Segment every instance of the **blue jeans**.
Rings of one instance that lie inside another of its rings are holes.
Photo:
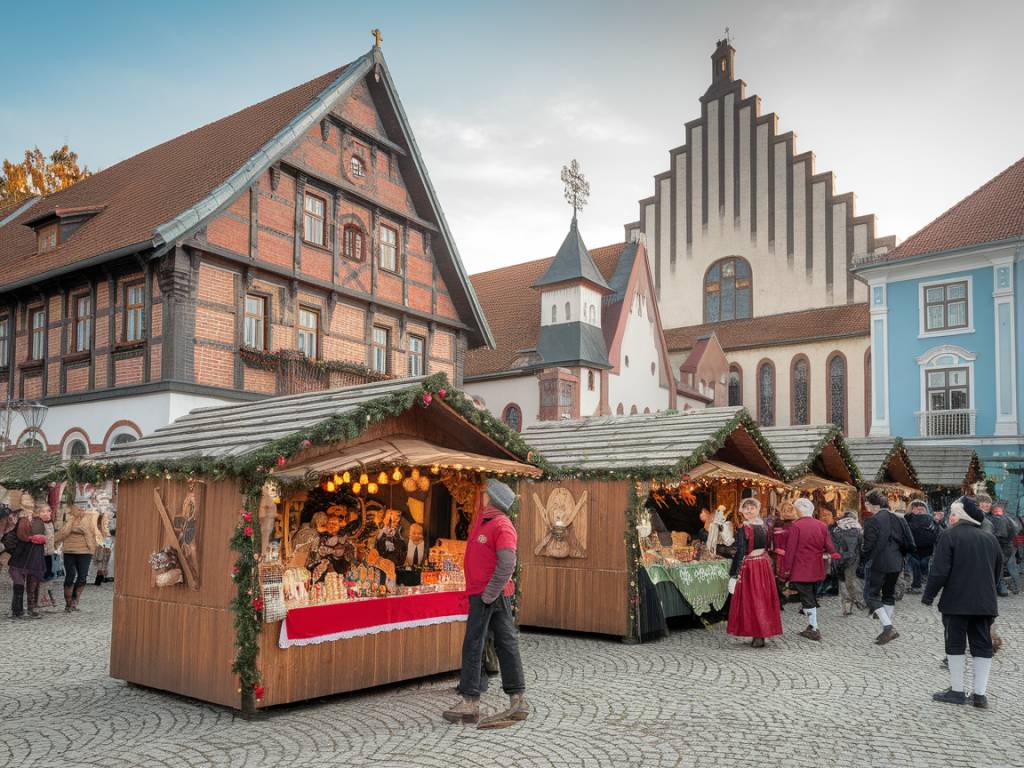
[[[500,666],[503,691],[509,695],[525,691],[525,682],[518,644],[518,631],[514,624],[510,598],[503,595],[489,605],[483,602],[481,595],[469,595],[469,612],[462,652],[462,665],[458,690],[461,695],[473,698],[477,697],[487,689],[487,676],[481,672],[485,642],[489,632],[493,633],[494,643]]]
[[[1006,560],[1006,568],[1012,588],[1016,593],[1020,588],[1020,565],[1016,559],[1018,548],[1011,547],[1009,551],[1009,556]]]
[[[931,555],[924,555],[910,554],[908,558],[913,579],[911,587],[919,590],[922,586],[922,582],[927,580]]]

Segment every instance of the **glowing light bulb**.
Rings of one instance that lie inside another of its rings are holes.
[[[332,480],[328,480],[326,484],[326,491],[329,492],[334,492],[335,490],[335,485],[333,481]]]
[[[431,466],[430,471],[433,474],[438,474],[440,470],[439,466],[435,464],[435,465]]]
[[[382,470],[379,474],[377,478],[378,484],[382,485],[386,485],[389,481],[388,476],[386,472]]]
[[[369,478],[366,472],[362,472],[359,478],[359,483],[365,486],[369,482]]]
[[[358,495],[362,489],[362,485],[358,482],[352,484],[351,489],[353,493]]]
[[[399,468],[395,467],[391,477],[396,482],[400,482],[403,478],[403,474]]]
[[[280,504],[282,500],[280,496],[275,496],[274,499],[274,503],[276,504]]]
[[[346,484],[350,483],[351,481],[351,473],[347,470],[343,473],[342,478],[342,482]]]
[[[420,472],[418,468],[413,468],[411,472],[411,477],[415,480],[419,480],[420,476]]]
[[[340,475],[336,473],[333,476],[333,481],[336,487],[337,486],[341,484],[342,484],[342,479]]]
[[[378,493],[378,487],[377,483],[371,482],[367,486],[367,490],[368,494],[372,495]]]

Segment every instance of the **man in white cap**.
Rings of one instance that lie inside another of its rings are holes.
[[[826,576],[825,561],[839,558],[826,525],[813,517],[814,505],[808,498],[799,498],[793,504],[799,516],[787,530],[786,546],[780,567],[780,577],[791,584],[800,597],[802,610],[808,621],[808,626],[799,634],[808,639],[819,642],[822,638],[817,623],[817,587]]]
[[[507,513],[517,498],[510,487],[492,477],[481,495],[480,506],[469,533],[464,560],[466,588],[469,598],[469,612],[463,648],[458,702],[443,713],[444,720],[455,723],[477,723],[480,719],[479,697],[487,685],[487,676],[481,674],[484,649],[488,633],[492,632],[500,669],[503,689],[510,699],[510,708],[479,723],[481,728],[503,727],[528,718],[529,708],[524,696],[525,682],[510,598],[515,590],[511,580],[516,564],[517,532]]]
[[[966,699],[964,688],[965,652],[969,642],[974,667],[973,706],[984,709],[988,707],[987,686],[994,650],[990,628],[998,612],[996,585],[1002,574],[1003,562],[998,540],[991,534],[981,529],[984,512],[970,497],[963,497],[950,506],[950,528],[941,534],[936,544],[922,603],[929,606],[941,590],[938,607],[943,619],[946,652],[951,686],[945,691],[932,695],[934,701],[965,705]]]

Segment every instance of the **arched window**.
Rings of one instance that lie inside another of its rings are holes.
[[[351,157],[350,164],[351,172],[354,177],[361,178],[365,177],[366,173],[365,169],[365,165],[363,161],[360,157],[354,155]]]
[[[827,366],[828,385],[827,389],[828,399],[828,420],[842,429],[845,433],[847,429],[847,389],[846,360],[844,355],[840,352],[833,352],[828,359]]]
[[[569,302],[565,302],[565,319],[568,323],[571,319],[571,306]]]
[[[517,432],[521,431],[522,427],[522,412],[519,406],[514,403],[509,403],[505,408],[502,415],[502,421],[509,427]]]
[[[129,444],[135,442],[138,438],[132,434],[128,433],[121,433],[115,437],[112,444],[116,446]]]
[[[656,363],[652,362],[650,366],[650,368],[652,376],[657,374],[656,373]]]
[[[589,370],[587,375],[588,391],[594,391],[595,387],[595,373],[593,370]]]
[[[729,367],[728,390],[728,406],[742,406],[743,399],[742,396],[742,368],[738,365],[734,364]]]
[[[708,323],[737,319],[750,318],[752,314],[752,275],[749,263],[741,257],[729,257],[715,262],[707,270],[704,280],[704,321]]]
[[[759,365],[757,370],[758,422],[761,426],[771,427],[775,425],[775,371],[773,363],[768,360],[764,360]]]
[[[624,407],[622,403],[620,402],[617,407],[616,412],[617,415],[624,415]]]
[[[791,364],[791,425],[806,425],[810,423],[810,368],[808,358],[804,355],[796,355]]]
[[[591,304],[589,312],[590,316],[590,321],[592,324],[596,324],[596,305]]]
[[[645,407],[643,413],[646,414],[650,414],[651,412],[651,411],[650,407]]]
[[[638,413],[638,409],[636,405],[635,404],[631,407],[630,414],[631,415],[637,415]]]
[[[553,304],[551,308],[551,323],[557,323],[557,305]]]

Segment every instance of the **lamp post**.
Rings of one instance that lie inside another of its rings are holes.
[[[8,400],[4,403],[3,410],[0,414],[0,450],[7,450],[11,444],[11,434],[14,422],[14,413],[19,414],[23,420],[30,435],[39,432],[45,420],[49,407],[37,401],[15,400]]]

